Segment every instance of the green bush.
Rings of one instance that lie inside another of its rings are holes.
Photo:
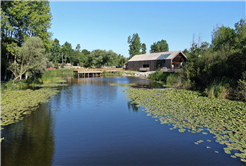
[[[5,83],[1,83],[1,93],[4,91],[5,87]]]
[[[179,74],[173,73],[171,74],[169,74],[166,79],[166,85],[170,87],[176,86],[174,87],[180,87],[181,85],[181,76],[180,78]]]
[[[246,71],[242,73],[242,79],[239,79],[238,84],[238,85],[237,89],[239,93],[238,92],[239,96],[239,99],[246,101]]]
[[[161,81],[166,82],[166,79],[169,74],[170,73],[164,73],[161,71],[156,71],[156,72],[149,75],[148,79],[157,81]]]
[[[171,87],[175,86],[176,87],[180,87],[181,85],[181,78],[179,74],[175,73],[164,73],[161,71],[156,71],[156,72],[149,75],[148,79],[157,81],[161,81],[165,83],[167,86]]]

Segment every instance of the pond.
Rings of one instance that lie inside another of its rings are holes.
[[[126,98],[127,94],[121,91],[128,87],[120,86],[111,86],[108,84],[124,84],[135,83],[138,87],[145,88],[162,87],[157,84],[144,79],[129,77],[91,78],[74,78],[68,77],[67,79],[69,86],[64,87],[60,87],[60,91],[47,103],[43,104],[34,112],[19,122],[5,127],[2,131],[2,135],[5,139],[1,144],[1,159],[2,165],[43,165],[41,166],[50,165],[246,165],[237,158],[232,158],[222,150],[225,146],[215,142],[215,137],[211,134],[207,134],[184,132],[182,133],[177,130],[170,130],[170,124],[160,124],[159,120],[148,115],[142,108],[133,104]],[[206,142],[199,144],[194,143],[199,140],[211,140]]]

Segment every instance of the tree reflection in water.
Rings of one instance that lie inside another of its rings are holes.
[[[53,129],[54,129],[53,117],[49,109],[50,103],[41,105],[35,112],[33,112],[31,116],[26,117],[21,121],[17,123],[4,127],[2,131],[2,136],[6,138],[1,144],[1,164],[5,166],[24,165],[52,165],[52,161],[54,152],[54,133]]]
[[[138,112],[138,108],[140,108],[136,105],[138,104],[132,103],[131,101],[128,101],[127,105],[128,103],[128,108],[129,110],[133,110],[133,112]]]

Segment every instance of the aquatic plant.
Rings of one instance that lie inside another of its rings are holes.
[[[33,90],[28,89],[26,90],[22,90],[4,91],[1,95],[1,126],[5,126],[20,121],[18,120],[22,120],[24,115],[29,114],[39,106],[39,104],[47,102],[49,98],[57,93],[57,90],[53,89],[43,88],[45,89]]]
[[[215,135],[216,142],[226,145],[228,149],[224,149],[227,154],[232,154],[241,158],[241,161],[246,162],[246,156],[246,105],[244,102],[232,101],[225,99],[209,98],[201,95],[199,92],[179,89],[169,89],[165,90],[153,89],[137,89],[129,88],[124,90],[127,94],[129,100],[139,106],[143,107],[148,116],[152,116],[154,118],[159,118],[160,123],[172,125],[172,130],[178,128],[180,132],[185,132],[184,129],[192,133],[197,133],[208,134],[203,130],[208,130],[211,134]],[[215,151],[216,154],[218,151]]]
[[[1,93],[2,93],[5,87],[5,84],[1,83]]]
[[[136,86],[136,84],[132,83],[127,84],[119,83],[110,83],[109,86],[126,86],[127,87],[132,86]]]

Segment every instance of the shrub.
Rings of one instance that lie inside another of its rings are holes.
[[[166,85],[172,87],[172,86],[179,87],[181,84],[181,76],[180,78],[179,74],[171,73],[173,74],[169,74],[166,79]]]
[[[238,84],[237,91],[238,89],[239,99],[242,100],[246,101],[246,71],[242,73],[242,79],[239,79]]]
[[[228,85],[227,80],[223,79],[221,80],[215,80],[206,88],[204,92],[206,96],[208,96],[210,98],[219,98],[224,99],[228,96],[229,92],[229,83]]]

